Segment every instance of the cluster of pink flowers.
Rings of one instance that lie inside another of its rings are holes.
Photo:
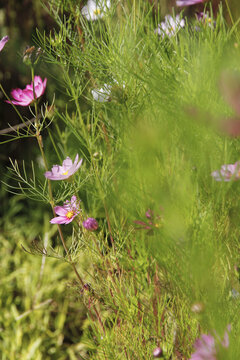
[[[169,16],[171,15],[165,15],[165,20],[160,23],[155,31],[160,37],[165,38],[165,36],[169,37],[173,37],[177,34],[179,30],[185,26],[185,20],[180,17],[180,15],[176,15],[175,17]],[[206,0],[177,0],[176,3],[177,6],[181,7],[199,4],[200,3],[202,3]],[[210,18],[204,13],[200,13],[198,14],[202,14],[202,18]],[[197,17],[198,21],[199,20],[201,18]]]
[[[23,89],[15,88],[11,93],[13,100],[9,101],[5,101],[14,105],[23,106],[29,106],[33,102],[44,94],[46,87],[47,81],[46,77],[43,82],[40,76],[35,76],[33,81]],[[68,157],[63,161],[62,165],[54,165],[50,171],[45,172],[45,177],[50,180],[64,180],[70,178],[80,167],[82,163],[83,159],[79,160],[78,153],[75,158],[74,162]],[[49,221],[53,224],[69,224],[80,212],[80,208],[79,203],[75,195],[73,195],[70,201],[68,199],[63,206],[56,206],[54,210],[57,216]],[[83,227],[90,231],[97,230],[98,226],[96,219],[92,218],[87,218],[83,223]],[[9,39],[7,35],[1,39],[0,44],[0,51],[1,51]]]
[[[232,180],[239,180],[240,178],[240,161],[238,161],[234,164],[228,164],[222,165],[221,169],[213,172],[211,174],[216,181],[223,181],[228,182]]]
[[[231,325],[228,325],[224,335],[222,342],[216,334],[217,340],[217,342],[215,339],[212,335],[208,334],[202,334],[200,338],[196,340],[195,345],[194,343],[195,350],[190,359],[191,360],[217,360],[217,356],[219,352],[220,348],[228,348],[229,346],[229,336],[228,334],[231,329]]]
[[[64,180],[69,178],[79,169],[82,164],[83,159],[79,159],[78,153],[75,158],[74,163],[69,156],[63,161],[62,165],[53,165],[52,169],[44,174],[47,179],[56,181],[59,180]],[[63,206],[55,206],[54,210],[57,216],[49,221],[53,224],[68,224],[73,221],[76,216],[80,213],[80,206],[76,196],[72,195],[70,202],[68,199]],[[92,218],[87,218],[82,224],[84,228],[90,231],[94,231],[98,229],[98,223],[96,219]]]

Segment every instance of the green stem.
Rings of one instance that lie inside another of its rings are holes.
[[[33,84],[34,101],[35,111],[35,121],[36,133],[35,135],[37,139],[41,154],[41,155],[43,159],[45,170],[48,171],[48,166],[46,158],[43,147],[42,137],[39,130],[38,113],[37,101],[35,92],[34,83],[34,69],[35,68],[31,67],[31,71]],[[59,235],[63,246],[68,258],[71,265],[79,281],[83,287],[84,283],[78,272],[70,254],[66,245],[63,234],[61,228],[59,224],[57,224],[58,230]],[[56,216],[56,214],[54,208],[54,202],[52,189],[50,180],[48,179],[47,178],[49,194],[51,207],[52,207],[53,215]]]
[[[64,71],[66,70],[62,67],[66,79],[71,92],[72,96],[74,99],[77,110],[77,114],[78,113],[81,125],[84,135],[85,140],[87,141],[87,136],[86,127],[83,120],[80,107],[79,105],[78,98],[73,86],[72,87],[71,79],[70,79],[68,71]]]
[[[226,6],[231,20],[232,24],[233,26],[234,24],[234,22],[231,12],[228,2],[228,0],[225,0]]]
[[[134,32],[136,35],[136,0],[133,0],[133,17],[134,25],[133,23],[134,27]]]
[[[62,244],[67,255],[70,263],[78,279],[82,286],[84,285],[84,283],[79,274],[74,263],[66,245],[63,234],[61,228],[59,224],[57,224],[58,230],[58,231]],[[48,171],[48,167],[45,155],[43,148],[42,139],[40,133],[38,136],[36,133],[38,143],[42,157],[44,162],[45,170]],[[49,194],[51,207],[52,207],[53,215],[56,216],[56,214],[54,208],[54,202],[52,190],[51,183],[49,179],[47,179],[48,185]]]
[[[109,215],[106,204],[104,195],[103,188],[99,175],[97,172],[97,169],[94,162],[92,160],[93,169],[97,180],[97,184],[98,188],[102,203],[103,203],[104,208],[107,222],[109,234],[112,246],[114,251],[115,251],[115,247],[114,240],[112,234],[111,225]]]
[[[234,22],[231,11],[229,5],[228,0],[225,0],[225,2],[229,15],[231,21],[233,26],[234,26]],[[235,28],[236,37],[238,42],[239,42],[239,36],[237,30],[237,28]]]
[[[59,161],[61,161],[61,157],[58,150],[52,135],[50,130],[51,129],[47,128],[48,134],[50,138],[51,142],[58,157]]]

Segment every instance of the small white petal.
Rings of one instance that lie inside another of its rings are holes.
[[[111,91],[111,86],[106,84],[104,84],[104,87],[99,89],[94,89],[91,91],[93,96],[94,100],[100,102],[107,102],[109,100]]]
[[[97,2],[93,0],[88,0],[87,4],[82,8],[81,12],[83,16],[87,18],[87,20],[91,20],[94,21],[98,19],[103,17],[107,9],[110,8],[111,2],[110,0],[102,0]]]

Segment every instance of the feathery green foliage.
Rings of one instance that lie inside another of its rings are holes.
[[[3,359],[77,359],[151,359],[154,347],[161,346],[165,359],[190,359],[195,339],[205,332],[222,337],[228,324],[232,326],[229,349],[219,349],[218,359],[239,359],[238,339],[240,330],[237,312],[240,296],[238,267],[239,263],[239,185],[238,181],[216,182],[210,175],[223,164],[234,163],[238,160],[239,140],[229,136],[222,130],[228,118],[239,116],[227,101],[221,80],[224,72],[240,74],[240,58],[237,25],[230,27],[226,24],[220,6],[215,19],[209,6],[210,22],[200,22],[193,18],[185,19],[186,23],[173,37],[160,36],[154,31],[162,18],[160,11],[156,13],[148,1],[114,1],[102,20],[88,21],[82,16],[79,2],[73,0],[53,1],[45,8],[56,21],[56,28],[49,33],[36,32],[35,42],[44,50],[40,69],[48,78],[50,104],[55,91],[51,122],[44,129],[35,124],[34,136],[39,140],[39,128],[43,138],[43,149],[49,168],[69,156],[73,159],[78,152],[84,163],[69,181],[52,182],[50,187],[43,177],[44,170],[40,167],[29,175],[24,164],[22,173],[18,164],[12,161],[15,182],[9,184],[10,190],[19,191],[30,198],[29,206],[42,206],[44,217],[39,215],[39,221],[47,223],[52,217],[51,206],[60,205],[75,194],[81,201],[82,217],[90,216],[97,219],[100,228],[95,232],[88,232],[79,222],[61,227],[69,252],[65,253],[54,225],[37,226],[38,233],[22,235],[34,241],[31,246],[24,240],[19,241],[34,257],[15,249],[18,255],[1,288],[3,309],[12,302],[11,316],[1,321],[7,329],[0,349],[4,355]],[[106,102],[95,101],[92,91],[102,88],[112,86]],[[23,259],[26,268],[24,289],[20,289],[21,275],[17,273],[19,259]],[[18,303],[8,286],[12,280],[21,300],[29,290],[25,302]],[[72,264],[77,268],[84,285],[70,274]],[[75,295],[74,318],[67,319],[72,299]],[[11,252],[6,233],[1,240],[4,248]],[[13,330],[17,335],[16,344],[9,345]],[[28,222],[37,221],[29,211]],[[3,268],[8,269],[10,260],[6,258]],[[38,331],[35,323],[41,324],[42,334]],[[44,202],[33,205],[36,198]],[[30,323],[33,329],[30,334],[27,329]],[[43,275],[41,261],[45,266]],[[72,280],[68,289],[66,282]],[[37,110],[32,114],[37,118]]]

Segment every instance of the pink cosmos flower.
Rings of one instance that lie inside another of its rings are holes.
[[[199,3],[203,3],[205,1],[203,0],[177,0],[176,3],[177,6],[187,6],[194,5]]]
[[[46,77],[43,82],[40,76],[35,76],[34,79],[34,89],[33,87],[33,83],[32,81],[30,85],[27,85],[25,89],[19,89],[19,88],[12,90],[11,94],[14,100],[8,101],[8,100],[5,102],[21,106],[26,106],[30,105],[33,101],[41,96],[42,96],[45,91],[46,87],[47,79]],[[35,95],[34,97],[34,93],[35,91]]]
[[[97,230],[98,226],[98,221],[97,223],[96,219],[92,218],[88,218],[87,220],[83,221],[83,224],[84,228],[90,231],[94,231]]]
[[[215,340],[213,336],[204,334],[200,337],[202,338],[197,339],[194,345],[196,351],[193,353],[190,359],[191,360],[215,360],[217,359],[216,356],[217,355],[215,345]]]
[[[44,173],[45,177],[51,180],[63,180],[67,179],[71,176],[78,170],[82,163],[83,159],[81,159],[78,163],[78,158],[79,158],[78,154],[77,154],[73,163],[71,159],[68,157],[63,161],[62,166],[58,165],[53,165],[51,171],[48,171]]]
[[[216,347],[216,343],[215,338],[211,335],[202,334],[201,338],[197,339],[194,345],[196,351],[191,356],[190,360],[217,360],[217,355],[219,347]],[[216,335],[218,339],[218,344],[223,348],[228,348],[229,346],[229,338],[228,333],[231,329],[231,325],[228,325],[224,335],[224,337],[222,341],[220,341],[219,337]]]
[[[4,48],[5,44],[9,41],[9,37],[8,36],[4,36],[0,41],[0,51]]]
[[[54,208],[55,212],[58,216],[52,219],[51,219],[50,223],[53,224],[68,224],[73,221],[73,220],[79,213],[79,204],[77,201],[77,200],[76,196],[72,196],[71,201],[67,200],[64,204],[63,206],[57,206]]]
[[[239,180],[240,178],[240,161],[238,161],[234,164],[222,165],[221,170],[212,172],[211,176],[212,175],[216,181],[223,181],[227,182],[233,180]]]

